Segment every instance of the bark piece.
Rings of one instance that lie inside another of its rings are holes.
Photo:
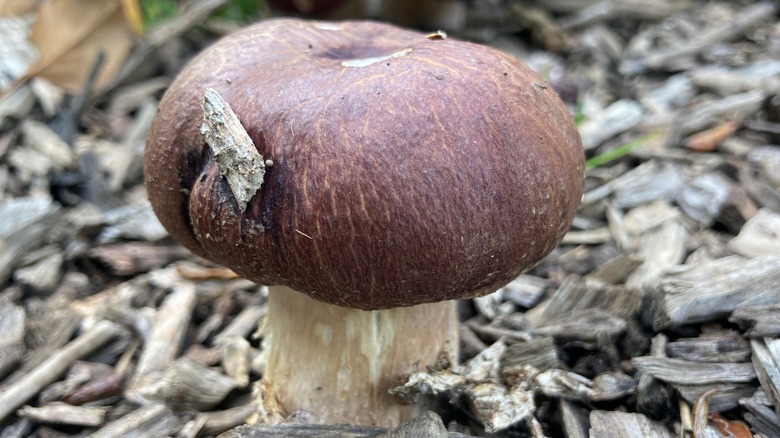
[[[155,372],[162,371],[177,356],[183,337],[187,330],[193,309],[196,303],[196,291],[194,285],[190,283],[182,282],[175,286],[173,291],[164,301],[156,313],[154,324],[141,352],[134,375],[130,384],[129,396],[133,397],[134,392],[141,389],[151,381],[156,380]],[[166,279],[162,281],[170,281]]]
[[[590,425],[587,411],[564,399],[560,399],[558,404],[563,426],[564,433],[567,438],[588,438],[588,430]]]
[[[741,384],[737,383],[707,383],[709,384],[695,385],[673,384],[673,387],[686,402],[693,404],[706,393],[715,388],[717,391],[711,398],[709,402],[710,410],[718,412],[727,411],[735,408],[739,406],[739,400],[749,396],[755,392],[756,388],[756,383]]]
[[[223,353],[222,356],[222,364],[226,374],[231,377],[239,388],[245,388],[249,383],[250,361],[250,344],[245,338],[237,336],[231,336],[225,340],[222,346]]]
[[[245,211],[248,203],[263,184],[266,164],[264,158],[257,150],[252,140],[241,124],[237,116],[230,107],[215,90],[208,88],[205,93],[203,102],[204,122],[200,130],[207,142],[214,152],[214,158],[218,165],[222,176],[226,178],[241,212]]]
[[[502,295],[505,299],[525,308],[530,308],[537,304],[543,296],[550,284],[549,280],[539,277],[528,275],[521,275],[505,286],[500,290]]]
[[[0,283],[5,283],[8,279],[21,258],[29,252],[40,247],[47,233],[56,219],[59,208],[49,197],[28,197],[24,198],[15,198],[0,204],[0,245],[3,249],[0,253]]]
[[[137,394],[148,400],[163,401],[169,407],[178,411],[187,410],[205,411],[213,408],[225,399],[229,392],[236,388],[236,384],[233,379],[187,358],[178,358],[162,373],[151,373],[146,379],[158,378],[138,390]]]
[[[158,245],[142,242],[128,242],[124,243],[96,247],[89,251],[89,256],[98,260],[107,266],[113,274],[121,276],[129,276],[147,272],[167,265],[173,261],[190,255],[189,251],[178,245]]]
[[[501,357],[501,370],[502,374],[506,374],[507,369],[530,365],[542,371],[561,366],[557,353],[557,349],[553,337],[541,337],[532,339],[526,342],[520,342],[508,345]]]
[[[640,414],[636,414],[621,412],[597,411],[598,410],[591,411],[590,418],[591,427],[589,432],[591,437],[610,438],[638,437],[653,438],[674,438],[675,435],[661,423],[653,421]]]
[[[24,338],[26,330],[26,313],[22,307],[0,297],[0,331],[3,335],[0,338],[0,351],[4,352],[0,356],[0,377],[4,376],[21,358],[25,350]]]
[[[94,433],[88,436],[88,438],[113,438],[121,436],[167,436],[174,435],[179,426],[179,421],[167,407],[161,403],[154,403],[139,408],[132,412],[109,423]]]
[[[107,408],[101,407],[86,407],[74,406],[63,403],[57,402],[39,407],[24,406],[17,413],[18,415],[35,421],[39,423],[95,427],[103,423]]]
[[[686,253],[685,242],[689,234],[681,220],[677,219],[672,219],[645,233],[638,238],[636,255],[643,260],[642,264],[636,268],[626,280],[626,285],[630,287],[641,288],[656,284],[659,277],[667,271],[683,262]]]
[[[718,336],[705,336],[697,338],[683,338],[667,344],[667,353],[670,357],[689,361],[700,362],[732,362],[736,363],[749,361],[751,352],[749,343],[742,337],[733,332]]]
[[[446,429],[441,418],[434,412],[428,411],[428,412],[378,436],[384,438],[409,438],[420,437],[443,438],[447,438],[449,434]]]
[[[780,339],[774,338],[766,338],[762,339],[751,339],[751,346],[753,353],[752,358],[756,373],[763,389],[774,407],[776,412],[780,413]]]
[[[612,315],[606,310],[595,308],[589,309],[582,309],[569,312],[559,315],[561,319],[557,321],[549,321],[543,325],[535,327],[532,331],[534,335],[551,336],[562,339],[573,339],[587,341],[592,341],[597,340],[599,336],[605,336],[614,338],[626,330],[627,324],[625,320]]]
[[[267,312],[267,307],[261,306],[250,306],[245,308],[219,333],[214,338],[213,345],[221,345],[227,339],[233,336],[239,336],[245,338],[249,336],[252,332],[258,328],[258,324],[265,316]]]
[[[568,315],[575,311],[580,311],[588,309],[600,309],[606,311],[615,318],[624,319],[633,317],[641,307],[644,296],[643,291],[616,285],[609,285],[593,279],[571,275],[565,279],[550,299],[544,301],[526,313],[529,322],[535,327],[553,326],[561,321]]]
[[[579,130],[582,137],[583,145],[586,149],[592,149],[597,147],[607,140],[617,135],[630,129],[641,121],[644,111],[643,107],[635,101],[626,99],[615,102],[603,110],[594,118],[587,121],[580,125]]]
[[[672,399],[673,397],[673,391],[669,385],[647,373],[640,373],[640,376],[637,388],[637,411],[642,414],[651,415],[655,418],[659,418],[667,413],[672,411],[673,407]],[[666,357],[666,346],[668,343],[668,338],[663,334],[658,334],[651,340],[651,346],[650,353],[652,357]]]
[[[771,305],[739,307],[733,312],[729,318],[730,322],[738,324],[746,336],[758,338],[763,337],[780,337],[780,305]]]
[[[204,419],[200,432],[204,435],[213,435],[221,433],[230,429],[244,424],[249,417],[255,410],[255,407],[251,402],[243,405],[220,411],[215,411],[205,412],[199,415]]]
[[[758,213],[745,223],[738,235],[729,242],[729,247],[734,251],[742,255],[749,257],[776,256],[780,257],[780,214],[774,212],[766,208],[761,208]]]
[[[747,411],[744,416],[747,421],[756,432],[763,433],[766,437],[780,436],[780,415],[773,408],[764,391],[758,389],[751,397],[740,399],[740,403]]]
[[[683,268],[680,272],[667,275],[661,282],[655,298],[657,310],[653,324],[656,330],[720,318],[741,307],[776,303],[780,301],[780,257],[767,257],[747,259],[737,256],[730,256]]]
[[[672,383],[695,385],[711,384],[729,382],[733,383],[750,382],[756,378],[756,373],[751,363],[712,363],[694,362],[677,359],[647,356],[633,358],[632,363],[641,372],[649,374],[661,380]]]

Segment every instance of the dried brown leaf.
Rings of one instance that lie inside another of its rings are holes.
[[[753,436],[748,426],[744,422],[736,420],[729,420],[717,413],[713,413],[709,417],[715,427],[721,435],[731,438],[752,438]]]
[[[689,137],[686,142],[686,146],[691,150],[703,152],[710,152],[715,151],[718,145],[731,136],[740,128],[740,121],[728,121],[709,129],[700,132]]]
[[[133,44],[136,35],[131,22],[125,14],[121,0],[94,1],[90,0],[55,0],[43,5],[38,11],[38,15],[32,30],[31,39],[40,51],[40,60],[30,68],[25,78],[36,76],[44,78],[74,95],[80,91],[99,54],[104,52],[105,60],[92,91],[97,91],[106,86],[120,69]]]

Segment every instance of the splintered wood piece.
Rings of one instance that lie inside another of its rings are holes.
[[[537,304],[543,296],[550,284],[549,280],[539,277],[528,275],[521,275],[500,289],[502,295],[505,299],[523,307],[530,308]]]
[[[711,336],[695,338],[682,338],[667,344],[667,352],[669,357],[697,362],[745,362],[749,361],[751,352],[749,343],[742,337],[735,333],[728,333],[718,336]]]
[[[657,309],[653,325],[656,330],[688,324],[713,320],[727,315],[740,307],[780,303],[780,257],[766,257],[747,259],[737,256],[729,256],[685,268],[682,272],[668,274],[661,282],[655,298]]]
[[[209,368],[190,359],[182,357],[176,360],[162,373],[153,373],[150,377],[158,376],[156,380],[150,382],[145,386],[137,390],[137,394],[145,399],[165,402],[167,406],[177,410],[188,410],[203,411],[211,409],[224,400],[228,393],[237,387],[233,379]]]
[[[590,421],[591,425],[589,433],[591,437],[610,438],[638,437],[651,438],[674,438],[674,434],[661,423],[649,419],[643,415],[639,414],[629,413],[614,411],[601,411],[595,410],[590,412]]]
[[[557,321],[550,321],[541,326],[535,327],[531,332],[536,335],[551,336],[561,339],[572,339],[588,341],[594,341],[600,336],[616,337],[626,329],[627,323],[624,319],[616,317],[610,314],[607,310],[596,308],[571,311],[560,315],[561,319]]]
[[[467,401],[471,412],[484,426],[487,433],[495,433],[506,429],[515,424],[532,416],[536,408],[534,401],[534,391],[529,389],[524,385],[516,385],[508,388],[500,383],[485,381],[473,385],[469,385],[464,392],[464,396]]]
[[[105,407],[91,407],[73,406],[68,404],[57,402],[38,407],[24,406],[17,413],[18,415],[35,421],[39,423],[94,427],[102,424],[107,410]]]
[[[704,101],[692,107],[682,122],[680,128],[683,134],[688,134],[699,131],[727,116],[733,118],[746,118],[758,111],[761,106],[767,97],[767,93],[761,90],[754,89],[743,93],[731,94],[723,98],[708,101]]]
[[[369,426],[317,424],[304,424],[288,423],[290,424],[244,426],[240,426],[219,435],[219,438],[285,438],[289,437],[314,438],[369,438],[381,436],[387,429],[379,427]]]
[[[245,211],[248,203],[263,184],[266,166],[264,158],[257,150],[252,140],[227,102],[214,89],[208,88],[205,93],[203,102],[204,122],[200,130],[208,144],[214,152],[214,158],[218,165],[222,176],[226,178],[241,212]]]
[[[173,292],[165,299],[157,312],[152,330],[143,347],[136,368],[135,373],[130,385],[131,391],[143,386],[143,381],[153,373],[162,370],[177,356],[182,339],[188,328],[191,315],[196,303],[196,290],[193,284],[186,282],[181,282],[174,286]]]
[[[26,314],[23,307],[15,304],[13,302],[0,299],[0,333],[2,333],[2,338],[0,338],[0,351],[4,351],[0,356],[0,377],[4,375],[8,371],[20,360],[25,349],[24,338],[26,330]]]
[[[780,339],[774,338],[765,338],[763,339],[751,339],[751,346],[753,353],[752,358],[756,373],[763,389],[777,412],[780,413]]]
[[[140,408],[109,423],[94,433],[88,436],[88,438],[113,438],[121,436],[129,436],[131,433],[137,436],[166,436],[170,434],[174,434],[179,422],[170,409],[161,403],[155,403],[140,407]]]
[[[780,305],[770,304],[771,305],[741,307],[735,310],[729,318],[730,322],[738,324],[746,336],[757,338],[764,337],[780,337]]]
[[[222,345],[223,354],[222,357],[222,364],[226,374],[234,379],[236,385],[240,388],[244,388],[249,384],[250,362],[250,344],[245,338],[238,336],[232,336],[225,339]]]
[[[646,413],[655,415],[662,412],[671,410],[671,406],[672,398],[671,393],[673,392],[669,385],[667,385],[650,374],[646,373],[641,373],[637,388],[637,411],[641,413]],[[651,340],[650,355],[653,357],[666,357],[666,346],[668,343],[668,338],[663,334],[658,334]]]
[[[639,310],[645,294],[640,290],[616,285],[609,285],[597,280],[570,275],[563,282],[550,299],[546,300],[527,312],[526,316],[533,326],[538,327],[559,323],[564,316],[574,311],[589,309],[602,309],[617,318],[624,319],[633,317]]]
[[[204,421],[200,431],[202,435],[216,435],[237,426],[244,424],[251,414],[255,412],[256,406],[252,403],[249,403],[221,411],[215,411],[205,412],[199,415]]]
[[[120,327],[108,321],[101,321],[89,330],[69,343],[64,347],[54,352],[49,358],[27,374],[17,380],[3,391],[0,395],[0,421],[3,419],[49,384],[55,381],[75,361],[85,356],[104,344],[111,339],[119,335],[122,331]]]
[[[153,269],[164,266],[175,260],[188,256],[190,252],[179,245],[159,245],[143,242],[128,242],[124,243],[97,247],[89,251],[89,256],[98,260],[108,266],[109,270],[116,275],[125,276],[134,275],[147,272]]]
[[[624,252],[600,265],[593,271],[587,275],[587,278],[601,281],[608,284],[617,284],[624,283],[633,271],[642,264],[644,260],[640,257],[633,253]]]
[[[717,389],[717,393],[710,398],[709,403],[710,411],[719,412],[731,410],[739,406],[739,400],[749,396],[755,392],[756,385],[753,381],[749,383],[729,383],[709,384],[695,385],[673,384],[673,387],[686,402],[693,404],[707,392],[713,389]]]
[[[257,330],[259,322],[267,313],[267,306],[250,306],[245,308],[218,334],[214,338],[213,345],[219,346],[232,336],[239,336],[245,338],[250,335],[253,331]]]
[[[469,436],[455,432],[448,432],[439,416],[432,412],[428,412],[393,429],[371,426],[365,426],[342,424],[337,425],[325,424],[311,424],[289,423],[273,425],[240,426],[218,436],[221,438],[284,438],[288,437],[315,438],[397,438],[415,437],[446,438],[465,438]]]
[[[588,438],[588,414],[585,410],[564,399],[560,399],[558,403],[562,421],[564,433],[567,438]]]
[[[525,342],[520,342],[508,345],[501,357],[501,374],[506,374],[507,369],[513,369],[519,366],[531,365],[541,371],[545,371],[549,369],[561,366],[557,353],[557,349],[553,337],[538,337]]]
[[[689,234],[681,220],[676,218],[666,221],[658,227],[648,231],[639,237],[637,241],[637,256],[644,261],[626,278],[626,286],[640,288],[654,285],[662,274],[668,270],[680,264],[684,259],[686,252],[685,243]]]
[[[712,384],[728,382],[736,383],[743,382],[750,382],[756,378],[756,374],[751,363],[712,363],[694,362],[670,358],[646,356],[632,358],[632,364],[641,372],[646,373],[666,382],[693,385]]]
[[[5,283],[22,257],[32,250],[39,248],[58,213],[60,207],[47,197],[29,197],[25,198],[14,198],[0,204],[0,245],[3,249],[0,253],[0,283]]]
[[[593,396],[591,401],[601,401],[614,400],[628,396],[636,392],[638,384],[638,379],[619,372],[607,372],[596,375],[592,381]]]
[[[772,407],[763,390],[758,390],[751,397],[740,399],[740,403],[747,411],[744,416],[747,421],[756,432],[762,433],[768,437],[780,436],[780,415]]]
[[[749,257],[756,257],[772,255],[780,257],[780,214],[772,211],[767,208],[762,208],[751,218],[744,225],[738,235],[729,242],[729,247],[734,251],[742,255]]]

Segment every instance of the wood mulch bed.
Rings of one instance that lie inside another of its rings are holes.
[[[12,90],[8,66],[0,66],[4,99],[0,106],[0,437],[217,436],[414,436],[719,437],[780,436],[780,32],[777,3],[728,0],[556,1],[479,0],[443,2],[413,22],[425,30],[444,28],[451,36],[481,41],[525,59],[572,106],[591,165],[581,209],[563,243],[539,265],[492,295],[461,302],[461,365],[447,364],[410,376],[393,390],[401,400],[432,393],[442,401],[438,410],[394,431],[370,427],[308,424],[302,414],[281,425],[241,426],[256,409],[250,404],[252,384],[263,375],[262,340],[253,335],[266,310],[265,289],[194,256],[170,239],[153,215],[144,191],[141,166],[144,138],[161,95],[174,74],[197,50],[240,25],[211,15],[225,0],[198,1],[171,21],[155,27],[138,40],[114,82],[92,98],[87,90],[70,98],[35,77]],[[418,1],[374,10],[371,16],[405,22]],[[0,47],[18,23],[0,16]]]

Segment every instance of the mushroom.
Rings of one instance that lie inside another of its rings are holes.
[[[458,345],[454,300],[491,293],[535,264],[557,245],[570,225],[581,198],[584,181],[584,155],[579,136],[568,111],[551,88],[519,60],[491,48],[453,40],[440,32],[428,35],[374,22],[319,22],[273,18],[224,37],[191,61],[166,91],[149,133],[144,162],[147,188],[155,213],[171,235],[194,253],[233,269],[239,275],[269,287],[269,311],[263,329],[267,363],[262,380],[265,404],[287,413],[305,409],[323,422],[395,425],[418,413],[420,407],[400,405],[386,392],[400,376],[434,363],[442,350],[456,356]]]

